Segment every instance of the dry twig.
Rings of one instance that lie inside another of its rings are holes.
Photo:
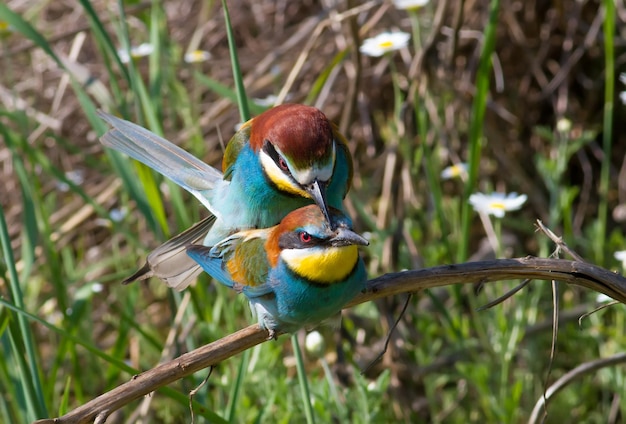
[[[626,363],[626,353],[622,352],[612,356],[584,363],[578,366],[574,369],[568,372],[561,377],[546,390],[544,396],[540,397],[534,407],[528,422],[530,424],[534,424],[540,422],[541,418],[546,416],[540,412],[545,409],[545,403],[563,389],[570,383],[576,379],[596,371],[605,367]]]
[[[430,288],[455,284],[472,284],[514,279],[558,280],[566,283],[585,287],[604,294],[614,299],[626,304],[626,278],[620,275],[591,264],[558,259],[527,258],[505,259],[440,266],[426,269],[387,274],[369,281],[366,290],[347,306],[352,306],[371,300],[402,293],[410,293]],[[103,424],[111,413],[134,400],[146,395],[170,383],[227,359],[243,351],[268,340],[268,333],[255,324],[158,366],[134,377],[129,381],[81,406],[59,418],[39,420],[37,424],[61,424],[94,422]]]

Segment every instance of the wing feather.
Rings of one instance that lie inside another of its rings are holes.
[[[255,229],[238,232],[224,239],[212,247],[192,245],[187,248],[187,254],[197,262],[204,270],[221,283],[231,288],[252,287],[259,287],[265,284],[269,270],[269,265],[265,248],[265,243],[269,229]]]
[[[100,117],[113,127],[100,138],[102,144],[121,152],[141,162],[170,179],[188,191],[196,197],[211,211],[210,204],[202,192],[214,188],[217,182],[222,180],[223,174],[214,168],[203,162],[176,145],[138,125],[98,110]]]

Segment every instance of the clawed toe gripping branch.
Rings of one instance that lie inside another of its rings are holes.
[[[535,258],[531,257],[473,262],[386,274],[368,282],[366,290],[350,302],[347,307],[384,297],[404,293],[411,293],[430,288],[456,284],[467,284],[491,282],[515,279],[557,281],[585,287],[608,296],[626,305],[626,278],[621,275],[585,262],[558,237],[538,221],[537,227],[557,244],[557,251],[564,251],[576,260]],[[135,376],[127,382],[58,418],[39,420],[35,424],[64,423],[84,423],[89,422],[104,423],[109,415],[125,405],[166,385],[238,354],[271,338],[267,331],[254,324],[243,329]]]

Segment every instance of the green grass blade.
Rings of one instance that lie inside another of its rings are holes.
[[[168,233],[168,228],[165,210],[159,188],[154,174],[149,167],[140,163],[136,163],[136,169],[144,191],[146,199],[152,214],[159,225],[161,230],[166,234]],[[130,71],[131,77],[131,83],[136,95],[139,99],[144,113],[148,122],[147,128],[159,135],[163,134],[162,128],[156,115],[156,111],[149,105],[152,103],[141,77],[132,66]]]
[[[66,377],[66,381],[63,392],[61,397],[61,401],[58,410],[58,415],[61,416],[67,413],[69,409],[69,402],[72,390],[71,391],[72,385],[72,376]]]
[[[472,213],[472,209],[467,200],[476,188],[481,157],[483,132],[483,125],[489,91],[490,76],[492,68],[492,56],[495,46],[499,7],[499,0],[490,0],[489,20],[484,31],[482,48],[476,80],[476,91],[473,101],[469,132],[469,142],[468,179],[465,189],[461,215],[461,237],[457,259],[458,263],[466,260],[468,256]]]
[[[325,84],[328,80],[332,72],[345,58],[350,51],[351,50],[346,48],[336,54],[314,82],[311,89],[308,94],[304,102],[306,104],[312,104],[322,90]]]
[[[33,335],[27,321],[22,315],[17,315],[18,330],[10,324],[8,333],[15,358],[18,360],[19,370],[23,378],[22,382],[29,407],[29,414],[31,419],[47,417],[47,409],[45,404],[38,366],[40,362],[36,353]],[[9,274],[9,290],[13,301],[17,307],[23,310],[25,306],[22,292],[16,268],[3,208],[0,206],[0,244],[2,248],[4,258]],[[25,357],[23,354],[25,348]]]
[[[604,259],[605,237],[607,225],[608,211],[608,197],[610,178],[611,154],[613,134],[612,130],[613,126],[615,77],[615,53],[614,44],[616,15],[615,8],[615,2],[611,0],[603,0],[604,10],[604,39],[605,61],[605,86],[603,120],[603,156],[601,166],[600,180],[598,194],[598,215],[596,234],[596,241],[594,244],[594,260],[598,263],[603,263]]]
[[[23,164],[15,152],[15,138],[13,133],[8,130],[8,128],[0,124],[0,133],[3,137],[7,146],[11,152],[12,157],[18,159],[14,161],[15,171],[20,182],[20,186],[23,208],[22,212],[24,229],[22,240],[22,254],[23,270],[21,280],[27,279],[35,259],[35,249],[39,233],[37,224],[37,220],[33,198],[32,189],[25,176],[26,174]],[[20,120],[16,116],[15,121]]]
[[[52,49],[46,39],[33,27],[20,16],[11,10],[5,4],[0,4],[0,20],[6,21],[26,37],[30,39],[45,52],[63,69],[71,76],[70,81],[87,119],[98,134],[103,134],[108,128],[97,115],[96,107],[83,88],[75,79]],[[156,222],[160,223],[161,228],[166,228],[166,222],[164,216],[163,207],[156,199],[160,200],[160,196],[154,196],[150,199],[155,203],[150,204],[141,190],[137,187],[136,178],[132,177],[127,164],[125,165],[118,153],[108,152],[109,156],[123,179],[124,183],[135,200],[148,222],[155,231],[157,227]],[[84,4],[90,15],[95,14],[89,6]],[[137,83],[137,77],[132,81],[134,87],[143,85]],[[152,184],[149,179],[146,185],[156,186],[152,178]],[[96,19],[96,26],[102,28],[101,23]],[[113,48],[110,39],[105,44]],[[153,117],[150,122],[157,123],[157,119]],[[120,67],[124,69],[119,58],[117,58]]]
[[[251,351],[250,349],[243,352],[235,381],[231,389],[227,411],[227,422],[231,423],[235,422],[236,414],[239,407],[239,400],[244,383],[247,368],[250,360]]]
[[[243,82],[243,78],[239,64],[234,37],[227,5],[226,0],[222,0],[222,4],[223,8],[230,55],[235,85],[236,89],[237,99],[241,120],[244,122],[250,119],[250,111],[248,105],[245,88]],[[229,401],[228,416],[228,422],[234,422],[235,414],[240,402],[241,390],[246,373],[247,366],[249,362],[250,354],[250,350],[243,353],[239,369],[238,370],[235,384],[231,392],[231,396]]]
[[[194,74],[194,78],[199,82],[221,97],[231,100],[233,103],[237,103],[238,99],[237,92],[234,90],[216,80],[201,73],[195,70]],[[266,110],[267,108],[258,105],[253,102],[250,102],[248,98],[249,109],[254,115],[259,114]]]
[[[23,417],[30,421],[39,418],[44,418],[48,416],[37,411],[37,405],[35,389],[32,383],[32,373],[26,359],[23,355],[24,349],[24,345],[19,326],[14,322],[10,322],[7,333],[3,335],[2,339],[8,339],[8,343],[5,343],[5,350],[7,358],[7,363],[14,363],[9,377],[11,381],[9,387],[13,388],[13,396],[17,401],[17,407],[15,414]]]
[[[118,175],[122,180],[123,185],[130,195],[135,201],[139,210],[146,220],[150,228],[153,232],[158,233],[159,227],[152,209],[145,192],[132,168],[132,164],[129,159],[124,157],[121,153],[110,149],[105,149],[110,162]]]
[[[122,63],[117,53],[117,50],[112,39],[109,35],[96,11],[93,8],[90,0],[79,0],[86,13],[90,23],[91,31],[101,48],[103,52],[109,53],[103,55],[105,60],[104,61],[109,76],[113,76],[114,73],[110,66],[109,56],[114,58],[125,80],[130,82],[130,77],[127,69]],[[108,80],[116,99],[123,98],[121,90],[118,83],[118,78],[113,77]]]
[[[309,389],[308,380],[301,349],[297,336],[297,332],[291,335],[291,340],[296,361],[296,365],[301,397],[305,414],[307,424],[314,424],[315,422],[311,400],[311,395]]]
[[[131,195],[137,202],[139,208],[155,233],[169,233],[165,210],[154,173],[142,164],[135,164],[138,175],[138,179],[127,167],[131,164],[121,165],[119,154],[113,153],[115,166],[122,175],[125,185],[130,189]],[[138,99],[137,108],[137,115],[145,117],[147,123],[146,128],[159,135],[164,135],[156,106],[160,103],[149,95],[149,91],[143,81],[140,73],[132,59],[126,65],[122,63],[116,50],[114,50],[112,42],[106,41],[105,45],[107,50],[111,49],[116,61],[127,77],[135,99]],[[122,2],[118,2],[118,8],[120,15],[120,38],[123,49],[130,50],[130,37],[126,23],[127,21]],[[151,62],[151,68],[160,68],[157,62]],[[112,73],[111,80],[116,78]],[[138,113],[140,105],[142,113]],[[155,56],[159,49],[155,49]],[[153,26],[159,25],[153,22]],[[157,60],[151,57],[151,61]],[[126,119],[130,117],[124,115]]]
[[[449,226],[444,212],[443,203],[443,197],[441,181],[437,172],[437,163],[435,150],[428,145],[428,122],[426,110],[424,103],[418,96],[416,96],[414,109],[418,126],[418,130],[421,141],[415,152],[413,162],[414,166],[423,163],[430,195],[432,196],[436,214],[440,229],[441,234],[450,234]],[[442,240],[445,246],[446,254],[446,259],[451,262],[453,261],[453,254],[450,242],[449,237],[443,237]]]
[[[18,32],[30,39],[53,59],[60,67],[64,69],[64,66],[62,62],[54,52],[46,39],[31,25],[18,14],[13,11],[4,3],[0,3],[0,20],[7,22],[10,25]]]
[[[108,363],[117,367],[127,372],[132,375],[138,373],[139,371],[127,365],[125,361],[113,357],[102,351],[97,347],[87,342],[82,338],[52,324],[43,319],[24,310],[8,302],[4,299],[0,298],[0,304],[24,317],[31,321],[35,322],[53,331],[59,335],[70,340],[74,343],[81,346],[91,353],[99,357]]]
[[[140,374],[140,371],[130,366],[123,360],[114,357],[108,354],[93,344],[87,342],[82,338],[66,331],[40,318],[21,309],[1,298],[0,299],[0,305],[4,306],[20,315],[49,329],[61,336],[84,348],[92,354],[102,359],[109,364],[132,375]],[[196,409],[196,413],[207,418],[210,422],[221,423],[226,423],[223,419],[211,411],[208,411],[205,406],[195,403]],[[187,395],[167,387],[162,387],[159,391],[184,405],[188,405],[188,399]]]
[[[243,122],[250,120],[250,111],[248,105],[245,88],[237,54],[235,41],[227,5],[226,0],[222,0],[222,5],[224,10],[224,14],[231,61],[233,69],[234,80],[237,94],[237,100],[241,118]]]

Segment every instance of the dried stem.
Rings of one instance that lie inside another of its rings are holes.
[[[542,421],[546,414],[541,413],[545,408],[545,403],[574,380],[595,372],[600,369],[607,367],[626,363],[626,353],[622,352],[612,356],[584,363],[578,366],[561,377],[546,390],[544,396],[540,397],[534,407],[528,422],[530,424],[535,424]]]
[[[604,294],[616,300],[626,304],[626,278],[620,275],[591,264],[558,259],[525,258],[505,259],[440,266],[426,269],[387,274],[369,281],[366,290],[351,302],[348,307],[383,297],[405,293],[410,293],[430,288],[448,285],[481,283],[515,279],[555,280],[585,287]],[[267,340],[269,335],[257,325],[252,325],[241,330],[133,377],[129,381],[81,406],[59,418],[39,420],[37,424],[103,422],[115,410],[170,383],[218,363]]]

